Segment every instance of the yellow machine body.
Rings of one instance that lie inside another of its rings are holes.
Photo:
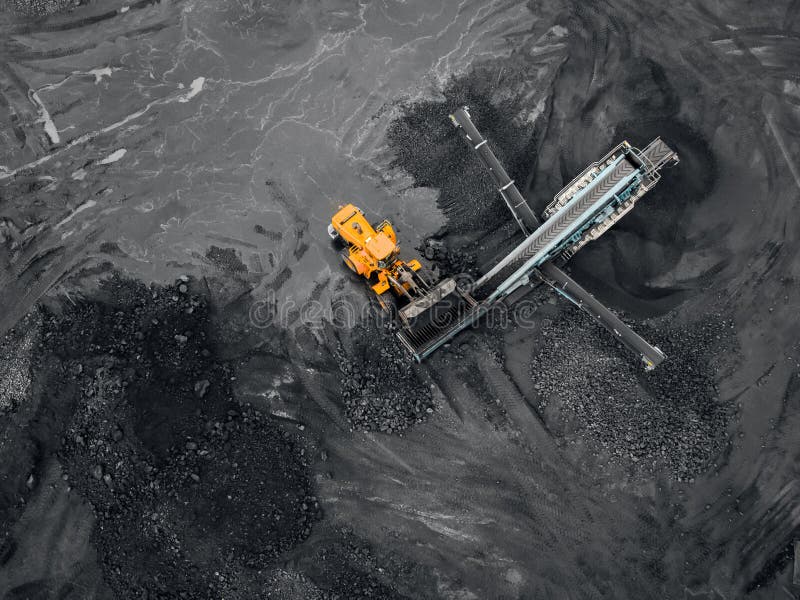
[[[390,223],[386,219],[375,227],[369,223],[360,209],[351,203],[343,206],[334,214],[328,227],[328,233],[332,239],[346,246],[341,256],[349,268],[363,278],[376,294],[376,298],[381,307],[392,316],[398,338],[416,360],[422,360],[427,342],[441,338],[441,332],[451,329],[478,305],[465,290],[461,289],[453,278],[445,278],[437,283],[435,274],[423,268],[418,259],[405,260],[399,258],[400,251],[396,234]]]
[[[421,263],[415,259],[404,261],[398,258],[399,248],[395,231],[386,219],[374,228],[368,221],[361,210],[351,203],[343,206],[333,215],[329,232],[333,238],[337,234],[348,247],[346,253],[342,256],[344,261],[351,270],[368,280],[372,289],[379,295],[391,289],[399,296],[408,296],[414,284],[406,275],[408,270],[414,272],[421,269]]]

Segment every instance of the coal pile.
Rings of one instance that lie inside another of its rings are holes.
[[[345,528],[335,531],[335,536],[317,548],[313,556],[313,565],[310,569],[310,576],[319,586],[322,600],[401,600],[408,597],[396,589],[396,582],[406,579],[410,571],[409,565],[400,562],[386,559],[379,560],[367,545]]]
[[[0,0],[0,11],[8,11],[17,14],[21,16],[37,18],[62,12],[66,12],[86,3],[84,0]]]
[[[308,537],[321,512],[309,478],[306,444],[265,416],[234,401],[230,384],[234,376],[228,364],[217,358],[208,306],[188,277],[168,287],[149,286],[115,276],[103,282],[97,298],[66,306],[62,312],[44,310],[39,365],[36,376],[46,398],[41,399],[51,430],[61,430],[59,447],[54,449],[62,465],[64,480],[92,506],[97,521],[93,537],[105,579],[118,598],[252,598],[245,585],[256,568],[263,568]]]
[[[9,11],[22,16],[33,17],[43,17],[47,15],[68,11],[82,4],[81,0],[4,0],[0,2],[0,11]]]
[[[353,334],[353,339],[359,340],[358,345],[352,352],[346,353],[340,345],[337,352],[337,359],[341,373],[342,394],[346,416],[354,429],[368,431],[378,431],[386,433],[398,433],[417,423],[421,423],[433,410],[433,402],[430,388],[421,381],[412,368],[411,359],[390,332],[369,326],[359,326]]]
[[[37,324],[34,316],[22,320],[21,327],[5,335],[0,341],[0,384],[0,415],[6,412],[14,410],[28,395],[30,387],[30,377],[28,357],[34,341]]]
[[[637,360],[580,312],[563,311],[555,320],[544,319],[540,344],[531,364],[531,375],[540,399],[540,408],[552,430],[583,437],[613,460],[645,472],[665,471],[680,481],[685,481],[708,469],[725,447],[727,426],[733,415],[733,407],[719,398],[714,379],[716,366],[735,349],[731,322],[719,317],[707,317],[687,327],[674,326],[665,318],[635,325],[638,331],[667,354],[668,359],[652,372],[645,372]]]
[[[401,168],[413,177],[417,186],[440,189],[438,205],[447,218],[447,231],[458,234],[479,232],[483,234],[508,220],[508,210],[474,152],[465,143],[449,119],[449,114],[463,106],[468,106],[478,128],[484,135],[511,178],[521,182],[525,181],[536,155],[534,126],[530,124],[520,125],[513,122],[512,117],[521,111],[517,100],[505,99],[491,100],[497,75],[490,69],[486,72],[452,79],[442,93],[444,101],[427,100],[404,105],[400,117],[393,121],[388,131],[388,145],[394,156],[393,167]]]
[[[476,254],[457,247],[451,247],[444,241],[429,237],[417,250],[429,261],[434,264],[440,276],[463,277],[473,281],[479,277]]]

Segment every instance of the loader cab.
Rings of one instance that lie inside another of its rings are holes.
[[[365,218],[362,210],[352,204],[348,204],[341,207],[337,213],[332,217],[331,223],[328,228],[329,235],[334,239],[340,238],[344,242],[351,245],[355,245],[363,248],[365,238],[374,234],[375,232]]]
[[[381,268],[389,268],[394,262],[399,252],[394,230],[388,221],[384,220],[375,228],[367,221],[362,210],[352,204],[341,206],[338,212],[334,215],[328,228],[329,236],[335,240],[339,240],[364,252],[374,264]]]

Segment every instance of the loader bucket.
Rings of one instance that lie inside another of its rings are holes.
[[[401,319],[405,322],[412,323],[425,315],[429,315],[432,309],[435,312],[441,312],[442,304],[443,300],[448,305],[448,301],[455,291],[457,287],[455,280],[448,278],[438,284],[427,294],[411,302],[403,308],[400,312]]]
[[[472,297],[458,286],[455,280],[448,278],[441,282],[425,295],[409,303],[399,311],[400,330],[397,335],[416,360],[420,361],[436,348],[444,343],[463,328],[466,317],[474,312],[477,304]]]

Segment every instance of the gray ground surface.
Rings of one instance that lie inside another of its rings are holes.
[[[0,599],[47,598],[796,598],[789,548],[800,535],[798,471],[800,400],[798,201],[800,197],[800,2],[536,2],[162,1],[61,3],[0,3],[0,484]],[[615,228],[572,259],[571,274],[669,352],[664,370],[647,376],[574,309],[537,294],[507,322],[467,332],[421,366],[406,367],[386,330],[369,317],[364,285],[346,275],[324,226],[339,203],[354,201],[373,219],[391,218],[407,252],[434,234],[452,251],[443,268],[483,267],[518,239],[479,165],[446,121],[447,111],[466,104],[537,211],[582,168],[624,137],[641,146],[658,134],[678,150],[682,162]]]

